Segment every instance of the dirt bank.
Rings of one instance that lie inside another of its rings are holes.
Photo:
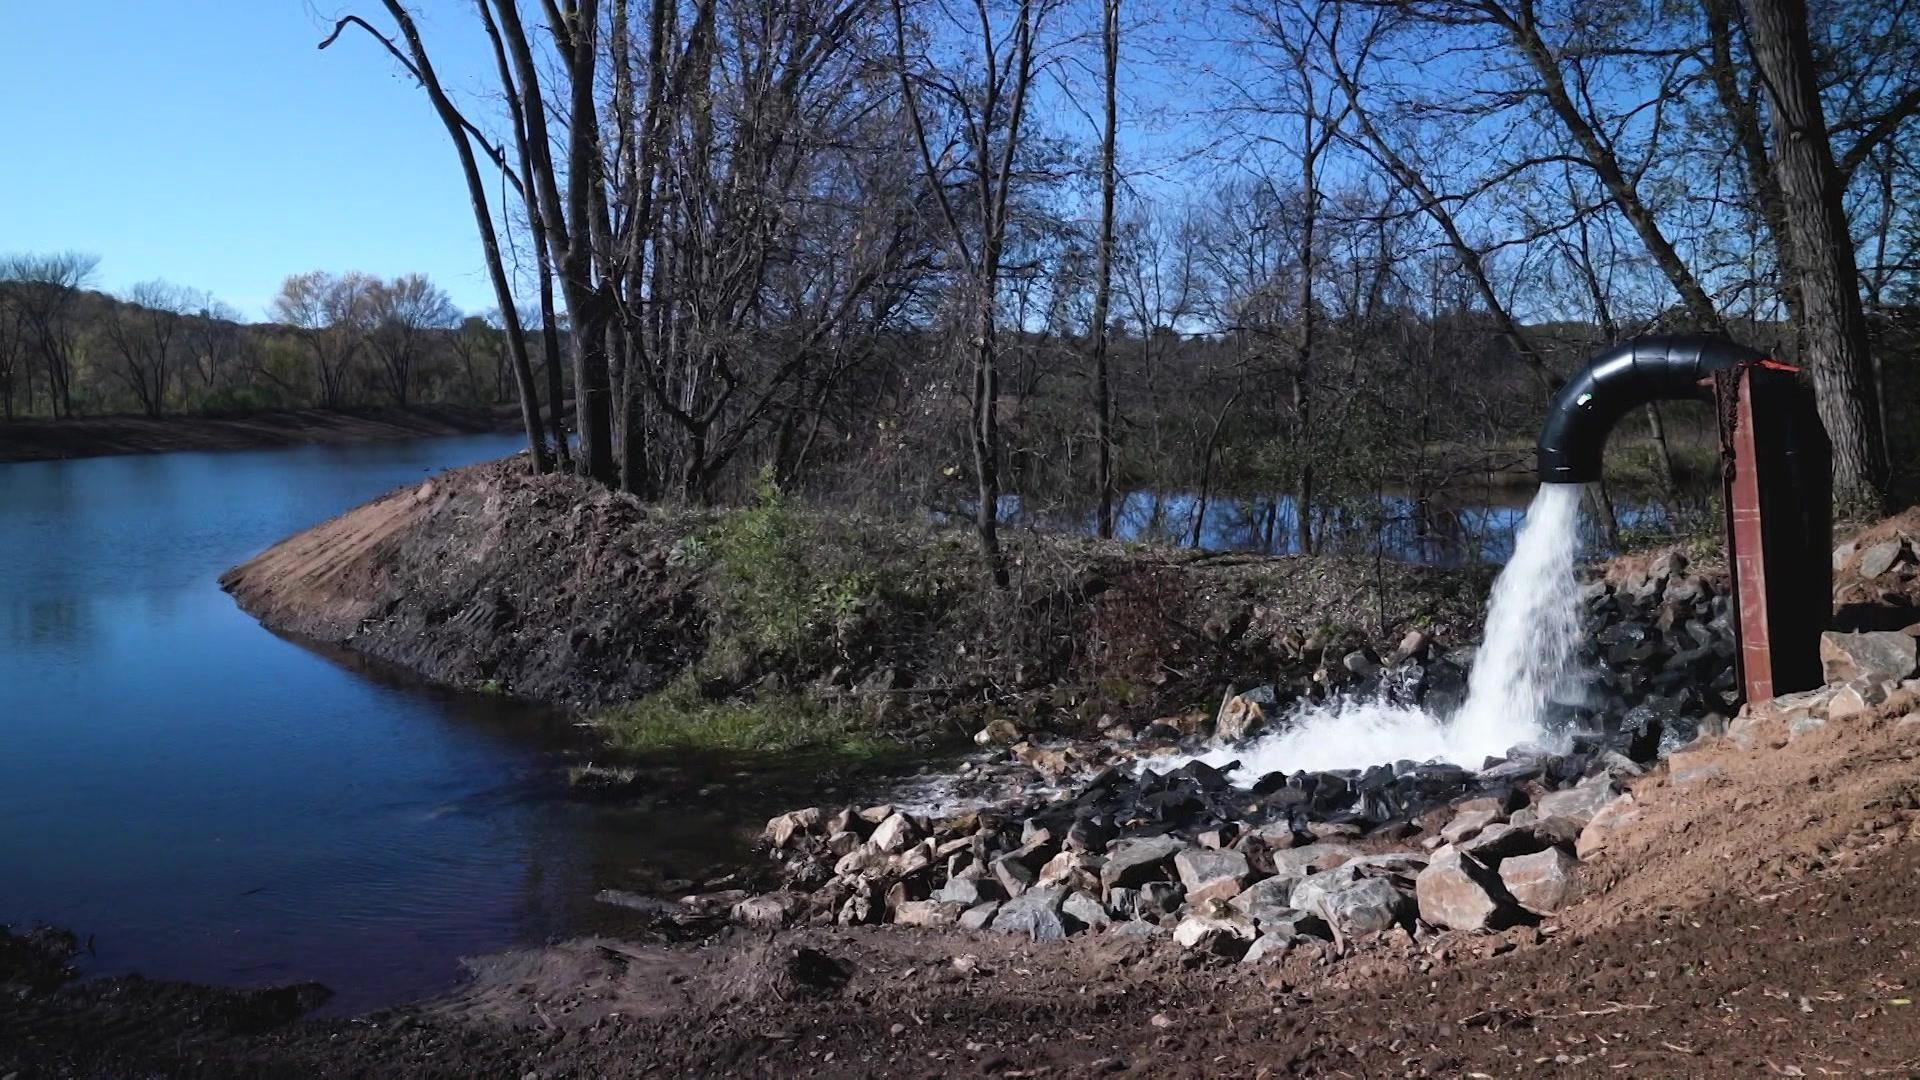
[[[1014,582],[1004,593],[986,586],[970,536],[959,530],[827,514],[778,500],[747,510],[705,513],[666,510],[567,476],[530,476],[518,461],[463,468],[373,501],[281,543],[221,579],[241,606],[276,630],[355,649],[448,684],[586,706],[632,701],[691,674],[708,697],[802,691],[893,714],[968,706],[1043,713],[1046,723],[1090,722],[1104,712],[1160,713],[1217,704],[1219,680],[1280,671],[1308,675],[1324,656],[1418,626],[1456,643],[1472,639],[1488,574],[1349,559],[1210,555],[1008,530],[1006,541]]]
[[[992,932],[855,927],[758,934],[735,930],[693,947],[591,940],[478,961],[474,985],[443,1001],[354,1021],[290,1021],[306,990],[250,994],[114,979],[49,993],[12,984],[0,1016],[0,1068],[31,1076],[640,1076],[644,1075],[997,1076],[1727,1076],[1910,1075],[1920,1063],[1920,1026],[1912,1022],[1920,925],[1911,906],[1920,842],[1920,720],[1871,713],[1789,738],[1778,719],[1757,723],[1751,750],[1734,741],[1708,742],[1674,775],[1662,769],[1632,783],[1638,816],[1581,868],[1582,895],[1543,924],[1495,933],[1393,931],[1346,947],[1305,946],[1259,966],[1179,950],[1169,942],[1090,935],[1044,944]]]
[[[0,463],[196,450],[258,449],[313,443],[346,443],[519,430],[518,411],[511,407],[420,406],[408,409],[377,407],[337,410],[275,410],[228,414],[151,418],[129,415],[52,420],[20,420],[0,423]]]

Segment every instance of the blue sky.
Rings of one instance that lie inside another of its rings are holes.
[[[49,3],[4,3],[0,71],[7,74],[0,110],[8,162],[0,171],[0,252],[78,249],[101,257],[96,286],[113,292],[154,277],[211,292],[256,320],[285,275],[315,269],[428,274],[466,310],[493,308],[467,199],[450,143],[424,98],[372,39],[353,31],[325,53],[315,49],[337,10],[374,14],[377,2],[339,9],[327,0],[101,0]],[[488,58],[460,0],[427,0],[421,26],[450,86],[476,89]]]

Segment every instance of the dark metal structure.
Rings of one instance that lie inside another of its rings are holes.
[[[1606,437],[1621,415],[1652,400],[1693,399],[1714,401],[1719,419],[1727,544],[1737,606],[1734,619],[1740,680],[1746,700],[1755,701],[1820,685],[1819,638],[1831,620],[1831,447],[1815,410],[1812,392],[1793,367],[1725,339],[1700,335],[1666,335],[1636,339],[1602,354],[1561,388],[1550,407],[1538,441],[1538,475],[1542,483],[1585,483],[1599,479]]]

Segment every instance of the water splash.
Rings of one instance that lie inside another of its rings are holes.
[[[1304,707],[1283,720],[1281,729],[1246,746],[1209,751],[1200,759],[1216,766],[1238,759],[1242,767],[1234,779],[1248,781],[1270,772],[1359,768],[1402,760],[1441,760],[1472,768],[1520,743],[1553,744],[1545,722],[1549,704],[1570,682],[1581,629],[1580,588],[1575,574],[1582,485],[1541,485],[1516,538],[1514,554],[1496,580],[1489,603],[1485,635],[1471,669],[1467,701],[1451,716],[1437,716],[1416,707],[1350,699]],[[1148,762],[1161,769],[1171,762]]]

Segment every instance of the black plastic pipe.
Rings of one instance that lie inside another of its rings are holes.
[[[1635,339],[1602,354],[1560,388],[1551,405],[1537,443],[1537,471],[1541,483],[1585,483],[1600,479],[1605,440],[1618,418],[1634,408],[1653,400],[1712,399],[1712,387],[1705,382],[1714,371],[1765,358],[1765,354],[1722,338],[1705,335],[1659,335]]]

